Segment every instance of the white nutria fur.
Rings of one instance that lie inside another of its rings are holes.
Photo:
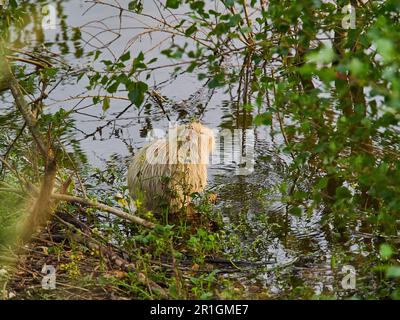
[[[191,200],[190,194],[202,192],[207,184],[207,168],[209,157],[213,150],[215,145],[215,140],[213,131],[198,122],[194,122],[189,124],[177,126],[170,128],[169,133],[166,137],[155,140],[138,151],[138,152],[133,158],[128,171],[128,185],[131,196],[135,199],[142,197],[145,202],[145,206],[150,210],[154,210],[158,208],[162,205],[168,205],[171,211],[176,211],[183,207],[187,207]]]

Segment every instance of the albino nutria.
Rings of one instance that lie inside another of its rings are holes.
[[[130,194],[134,199],[138,198],[144,200],[146,207],[151,210],[159,208],[163,205],[167,205],[173,211],[178,211],[183,207],[187,207],[191,200],[190,195],[196,193],[203,191],[207,183],[207,168],[209,157],[214,148],[215,142],[214,134],[212,130],[197,122],[194,122],[189,124],[171,127],[169,133],[166,137],[155,140],[138,151],[138,152],[133,158],[128,171],[128,185]]]

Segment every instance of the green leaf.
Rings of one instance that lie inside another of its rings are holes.
[[[16,0],[9,0],[9,4],[11,8],[16,9],[18,6],[18,4]]]
[[[52,67],[50,68],[46,68],[45,71],[46,75],[51,78],[55,76],[57,74],[58,70],[58,68]]]
[[[128,85],[128,88],[129,92],[128,96],[131,102],[134,103],[137,107],[141,106],[144,100],[145,94],[146,93],[148,89],[148,85],[145,83],[140,81],[138,82],[133,82]]]
[[[223,72],[216,74],[213,78],[208,84],[208,87],[212,89],[215,88],[224,86],[225,82],[225,76]]]
[[[390,258],[393,254],[393,251],[391,246],[389,245],[384,243],[383,245],[382,243],[379,250],[381,258],[386,260]]]
[[[167,0],[166,5],[166,7],[174,9],[180,8],[179,7],[181,3],[181,0]]]
[[[226,33],[229,32],[230,27],[229,26],[227,23],[221,22],[216,25],[213,31],[213,33],[217,35],[221,35]]]
[[[103,60],[101,61],[104,65],[109,66],[110,66],[114,63],[110,60]]]
[[[390,62],[395,58],[396,54],[393,42],[387,39],[377,39],[375,42],[377,49],[377,50],[387,64]]]
[[[222,86],[224,84],[222,84],[215,79],[213,79],[208,83],[208,87],[212,89],[215,88]]]
[[[201,12],[203,12],[205,4],[203,1],[195,1],[190,3],[190,7],[191,9],[196,11],[200,13]]]
[[[336,196],[338,199],[342,199],[351,198],[352,196],[351,192],[345,187],[342,186],[336,189]]]
[[[246,34],[249,33],[253,32],[252,31],[252,28],[248,26],[246,26],[242,28],[241,27],[240,31]]]
[[[117,91],[120,84],[120,82],[116,81],[114,83],[113,81],[113,85],[112,83],[107,89],[107,92],[111,93],[115,93]]]
[[[103,111],[107,111],[110,107],[110,99],[108,96],[104,98],[103,103],[102,109]]]
[[[185,35],[189,37],[190,36],[198,30],[196,24],[191,25],[185,32]]]
[[[128,51],[120,57],[120,61],[128,61],[130,58],[130,51]]]
[[[142,69],[146,68],[146,64],[143,63],[144,57],[144,56],[143,52],[140,52],[137,57],[133,60],[130,74],[132,74],[140,69]]]
[[[131,11],[134,11],[136,13],[141,13],[143,9],[143,4],[141,0],[133,0],[135,1],[131,1],[128,5],[128,9]]]
[[[327,177],[323,177],[318,180],[318,181],[315,185],[316,188],[320,190],[326,188],[328,184],[328,179]]]
[[[327,46],[323,46],[320,50],[316,51],[313,52],[308,55],[308,61],[312,63],[316,63],[327,64],[332,62],[335,56],[335,54],[332,48]]]
[[[232,15],[228,23],[228,24],[230,27],[234,27],[238,25],[242,20],[242,18],[240,14],[234,14],[236,15]]]
[[[366,76],[368,72],[368,65],[365,65],[367,64],[361,62],[359,59],[355,58],[353,59],[352,59],[349,65],[349,68],[352,73],[356,76],[362,78]]]
[[[390,266],[386,271],[386,277],[391,278],[399,278],[400,276],[400,266]]]
[[[196,62],[192,62],[189,66],[186,71],[190,73],[192,73],[198,65]]]
[[[96,50],[94,58],[95,61],[98,59],[101,53],[101,51],[100,50]]]
[[[95,96],[92,98],[93,104],[96,104],[100,102],[100,98],[101,97]]]
[[[272,123],[272,113],[268,112],[267,113],[259,114],[254,118],[254,124],[258,126],[261,125],[271,125]]]
[[[225,6],[229,8],[230,7],[234,6],[235,2],[235,0],[226,0],[225,2]]]
[[[300,217],[302,213],[302,212],[301,208],[297,207],[293,207],[289,209],[289,213],[294,216]]]

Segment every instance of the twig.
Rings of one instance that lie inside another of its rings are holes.
[[[108,212],[123,219],[143,226],[152,229],[155,227],[155,224],[137,216],[130,214],[118,209],[108,206],[104,204],[92,201],[88,199],[81,198],[76,196],[65,195],[63,194],[53,193],[50,197],[56,200],[64,201],[72,203],[79,204],[90,207],[93,207],[103,211]]]
[[[43,64],[37,61],[30,59],[20,57],[12,56],[7,56],[7,59],[12,60],[18,61],[34,65],[39,68],[46,68],[46,65]]]

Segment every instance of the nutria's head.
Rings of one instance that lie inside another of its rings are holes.
[[[196,133],[201,135],[206,139],[207,143],[208,150],[208,154],[212,153],[215,147],[215,136],[213,130],[203,125],[199,122],[193,122],[187,126],[189,126],[189,128],[193,129]]]

